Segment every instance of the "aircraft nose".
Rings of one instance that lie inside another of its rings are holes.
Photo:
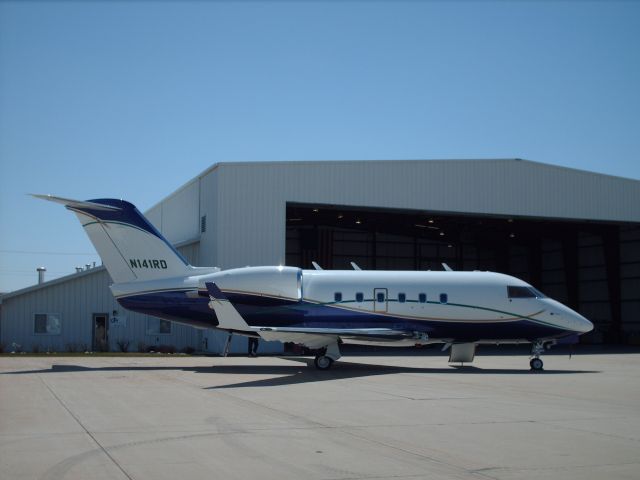
[[[556,307],[551,309],[557,317],[559,326],[569,331],[581,334],[592,331],[594,327],[593,323],[583,316],[570,308],[555,301],[550,304]]]
[[[566,319],[566,328],[577,333],[581,334],[589,332],[593,330],[594,326],[592,322],[578,313],[568,308],[567,307],[562,316]]]
[[[594,327],[593,323],[584,317],[574,312],[575,318],[573,322],[572,322],[574,327],[576,331],[582,333],[586,333],[592,331]]]

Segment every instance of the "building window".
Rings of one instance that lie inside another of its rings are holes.
[[[445,293],[441,293],[440,296],[440,303],[446,304],[448,301],[448,295]]]
[[[34,314],[34,334],[41,335],[57,335],[61,333],[61,319],[59,314],[47,314]]]
[[[335,292],[334,295],[334,301],[337,302],[341,302],[342,300],[342,293],[340,292]]]
[[[201,223],[200,227],[201,233],[205,233],[206,231],[206,215],[202,215],[204,216],[201,216]]]
[[[147,321],[147,330],[145,334],[150,335],[171,334],[171,327],[172,323],[170,321],[154,318],[148,318]]]
[[[401,303],[405,303],[406,301],[406,294],[404,293],[399,293],[398,296],[398,301]]]
[[[427,297],[428,296],[424,293],[420,293],[419,296],[419,302],[422,303],[426,303]]]
[[[363,302],[364,298],[364,296],[362,292],[357,292],[355,297],[357,302]]]

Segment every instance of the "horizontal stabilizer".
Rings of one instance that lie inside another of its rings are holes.
[[[51,195],[35,194],[31,194],[33,197],[65,205],[65,206],[75,208],[82,208],[101,211],[118,211],[122,210],[121,208],[116,206],[106,205],[94,202],[88,201],[83,201],[68,199]]]

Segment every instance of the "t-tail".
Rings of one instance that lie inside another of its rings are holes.
[[[79,201],[46,195],[32,195],[38,198],[62,204],[75,213],[97,251],[114,282],[118,283],[155,280],[164,278],[193,275],[194,270],[184,258],[138,210],[133,204],[120,199],[97,199],[85,201]]]

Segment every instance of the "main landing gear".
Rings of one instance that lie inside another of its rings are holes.
[[[326,370],[330,369],[334,362],[334,361],[338,360],[341,356],[337,342],[336,342],[329,345],[324,349],[316,356],[314,361],[315,367],[319,370]]]

